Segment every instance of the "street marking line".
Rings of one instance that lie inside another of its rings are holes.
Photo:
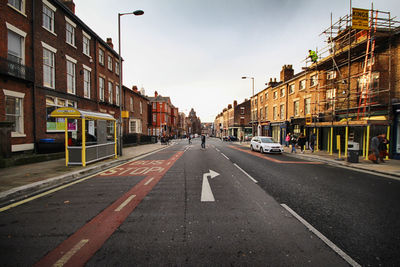
[[[230,160],[224,153],[220,153],[227,159]]]
[[[316,229],[299,215],[289,207],[285,204],[280,205],[284,208],[290,213],[305,226],[318,237],[327,245],[346,261],[348,263],[352,266],[362,267],[361,266],[360,264],[359,264],[338,247],[326,237]]]
[[[70,250],[53,265],[55,267],[61,267],[65,265],[74,254],[82,248],[85,244],[89,242],[89,239],[84,239],[79,242]]]
[[[126,199],[121,205],[117,207],[114,211],[117,212],[121,211],[132,199],[136,197],[136,195],[132,195]]]
[[[148,181],[145,181],[147,182],[143,185],[147,186],[154,178],[155,177],[151,177],[152,178],[148,179]]]
[[[233,164],[247,176],[255,183],[258,183],[258,181],[256,180],[245,171],[235,163]]]
[[[220,150],[219,149],[215,147],[216,151],[220,152]]]

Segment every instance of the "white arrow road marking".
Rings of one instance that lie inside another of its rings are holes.
[[[203,179],[201,197],[201,201],[204,202],[214,202],[215,200],[207,177],[209,176],[211,179],[219,175],[220,174],[214,171],[210,170],[209,169],[209,173],[204,173],[203,175]]]

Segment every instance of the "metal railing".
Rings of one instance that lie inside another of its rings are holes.
[[[3,74],[22,79],[32,82],[34,81],[34,71],[33,69],[19,63],[17,62],[20,60],[12,60],[1,57],[0,58],[0,74]]]

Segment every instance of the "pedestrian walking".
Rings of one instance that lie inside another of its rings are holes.
[[[301,133],[297,141],[297,143],[300,147],[302,155],[303,153],[304,155],[304,151],[306,142],[306,136],[302,133]]]
[[[379,148],[378,146],[379,152],[379,158],[380,162],[384,163],[385,162],[384,159],[388,154],[387,152],[387,148],[388,140],[386,138],[386,134],[381,134],[379,140]]]
[[[291,139],[291,134],[289,133],[287,133],[285,140],[285,146],[288,147],[289,145],[289,143]]]
[[[373,163],[378,164],[379,153],[380,135],[376,135],[378,136],[374,136],[371,140],[371,153],[368,158],[373,162]]]
[[[204,150],[205,149],[205,145],[206,139],[205,135],[201,135],[201,146]]]
[[[290,140],[291,148],[291,153],[297,153],[296,151],[297,139],[295,135],[292,135]]]
[[[313,133],[310,135],[309,146],[309,147],[312,153],[314,152],[315,143],[316,139],[315,133]]]
[[[192,144],[191,140],[191,136],[189,134],[188,139],[188,143],[191,144]]]

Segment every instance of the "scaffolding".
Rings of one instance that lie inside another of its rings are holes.
[[[315,94],[314,100],[311,104],[311,116],[314,122],[310,127],[321,127],[330,127],[327,132],[327,149],[332,153],[334,140],[333,126],[341,127],[342,134],[345,144],[345,153],[347,157],[347,141],[356,139],[362,144],[363,156],[367,155],[370,126],[387,126],[388,137],[390,130],[392,87],[392,38],[400,24],[389,12],[374,10],[373,6],[368,11],[368,29],[355,29],[352,25],[352,15],[346,15],[333,22],[331,13],[331,25],[320,34],[325,37],[326,46],[316,51],[320,60],[307,66],[310,61],[306,60],[305,74],[307,78],[311,72],[316,72],[318,76],[317,86],[308,91]],[[349,133],[349,127],[355,127],[361,126],[357,133],[353,131]]]

